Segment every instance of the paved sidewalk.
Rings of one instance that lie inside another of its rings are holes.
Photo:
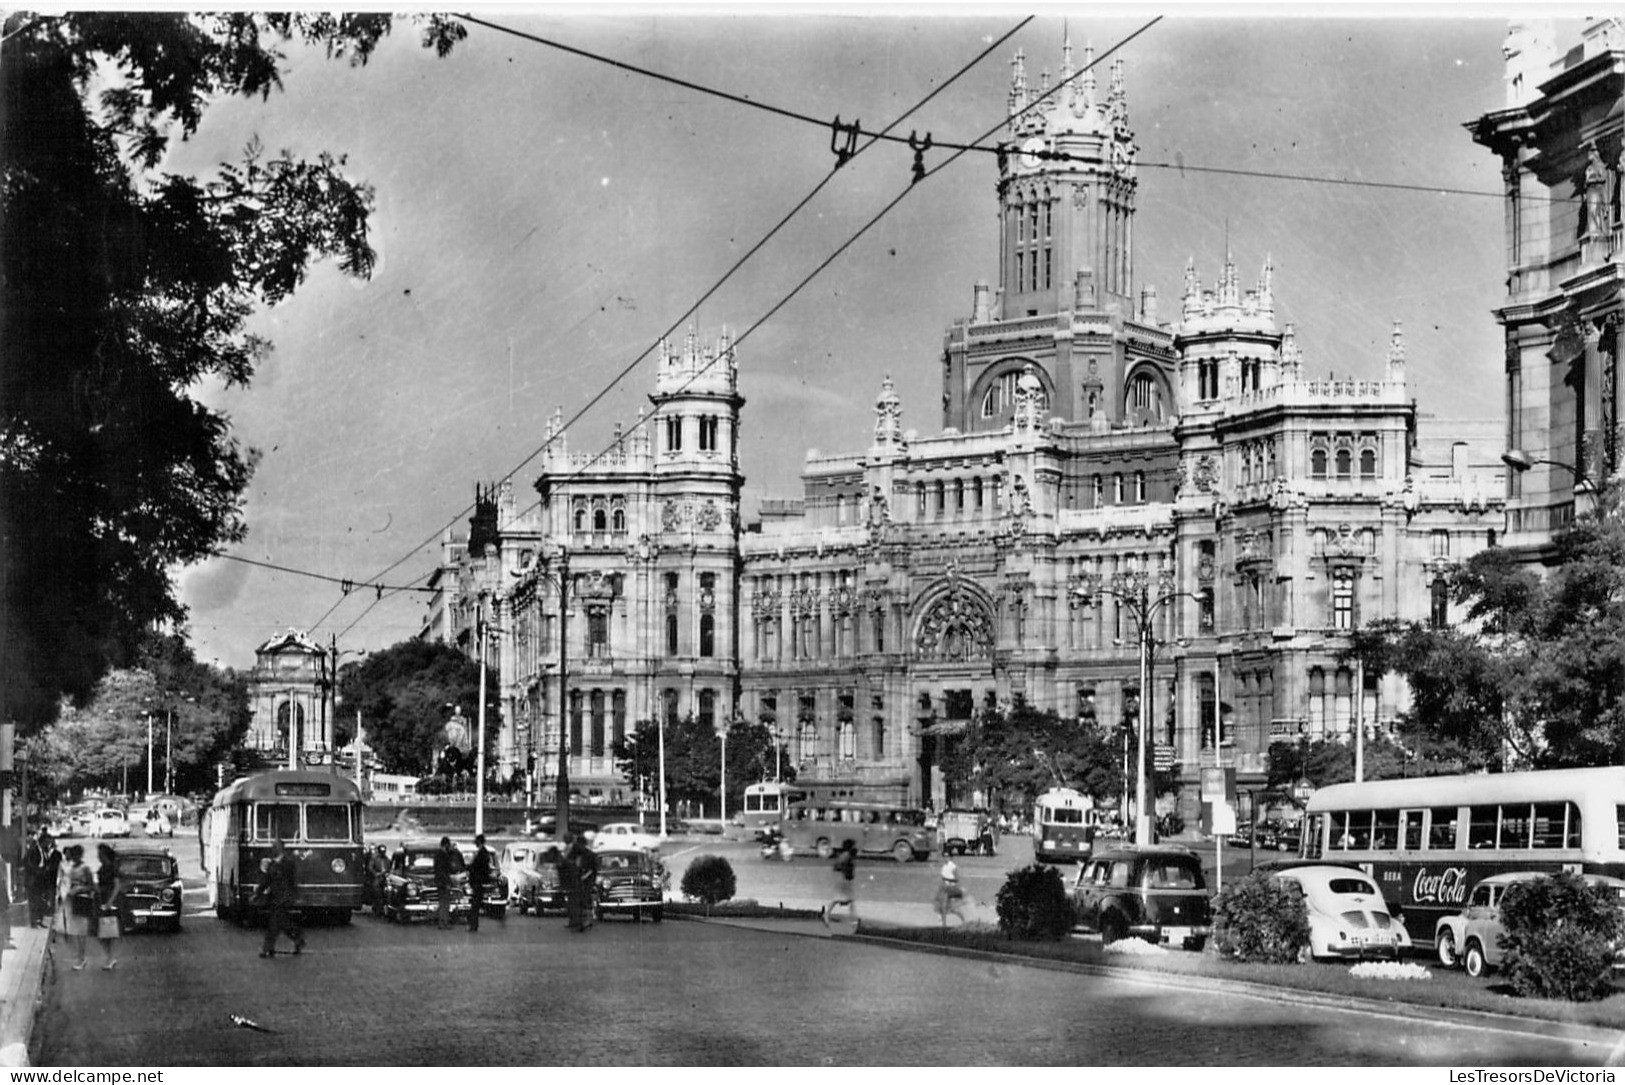
[[[28,927],[25,917],[14,920],[12,934],[13,948],[6,949],[0,957],[0,1066],[30,1066],[28,1049],[32,1039],[36,1014],[46,979],[52,966],[51,930]]]

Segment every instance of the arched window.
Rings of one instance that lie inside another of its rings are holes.
[[[1124,500],[1124,477],[1119,473],[1114,475],[1113,481],[1114,489],[1113,499],[1114,503],[1121,504]]]
[[[676,612],[668,612],[666,616],[666,651],[668,656],[674,656],[678,654],[678,618]]]
[[[574,526],[576,531],[583,532],[586,530],[587,514],[585,507],[577,507],[574,512]]]
[[[1336,454],[1336,470],[1338,479],[1347,479],[1351,477],[1352,469],[1352,455],[1349,449],[1339,449]]]
[[[715,653],[714,637],[715,623],[715,617],[711,614],[702,614],[700,621],[700,656],[705,657],[712,657]]]
[[[605,752],[605,702],[604,691],[600,689],[593,689],[590,695],[590,755],[594,757],[603,757]]]
[[[1327,475],[1328,456],[1326,450],[1317,448],[1311,452],[1311,477],[1317,479],[1325,479]]]
[[[1134,377],[1129,387],[1129,403],[1132,415],[1138,419],[1152,421],[1161,421],[1163,417],[1161,387],[1152,375],[1142,372]]]
[[[597,532],[604,532],[607,528],[607,514],[605,508],[599,507],[594,510],[593,517],[593,530]]]
[[[1377,474],[1376,467],[1376,453],[1374,449],[1366,448],[1360,452],[1360,474],[1362,479],[1375,479]]]
[[[1146,483],[1144,471],[1140,471],[1135,473],[1135,501],[1142,504],[1146,502]]]
[[[839,755],[844,760],[854,760],[856,756],[856,729],[854,723],[850,721],[845,721],[840,725],[839,738]]]
[[[715,714],[716,692],[712,689],[706,688],[699,691],[698,718],[698,723],[707,730],[712,730],[715,726]]]
[[[1098,507],[1102,505],[1104,500],[1104,492],[1103,477],[1098,473],[1092,476],[1092,507]]]
[[[612,512],[612,530],[617,533],[624,533],[626,529],[625,510],[618,507]]]
[[[818,737],[816,723],[810,720],[802,723],[799,736],[800,756],[801,760],[809,760],[816,754]]]

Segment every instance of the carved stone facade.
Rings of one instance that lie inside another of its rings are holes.
[[[1625,134],[1618,102],[1625,93],[1625,35],[1611,18],[1587,20],[1578,41],[1559,42],[1555,20],[1523,20],[1510,25],[1505,51],[1508,88],[1507,108],[1487,113],[1468,126],[1475,140],[1501,158],[1505,193],[1507,295],[1494,314],[1505,330],[1506,449],[1519,451],[1532,466],[1507,478],[1507,542],[1539,561],[1551,556],[1551,540],[1621,467],[1622,386],[1617,372],[1625,304],[1625,214],[1620,203],[1625,171]]]

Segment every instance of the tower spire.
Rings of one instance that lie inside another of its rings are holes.
[[[1093,67],[1094,63],[1094,51],[1091,43],[1086,43],[1085,50],[1085,73],[1081,81],[1083,85],[1084,99],[1084,104],[1087,109],[1096,106],[1096,81]]]

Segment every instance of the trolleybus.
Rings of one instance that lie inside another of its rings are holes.
[[[1031,833],[1035,860],[1042,862],[1081,861],[1089,856],[1097,826],[1093,800],[1072,788],[1053,788],[1039,795],[1034,804]]]
[[[792,804],[802,801],[806,796],[806,792],[790,784],[775,781],[751,784],[746,787],[743,798],[743,808],[740,816],[742,825],[755,838],[760,839],[772,831],[782,831],[781,823],[785,813]]]
[[[1518,871],[1594,873],[1625,877],[1625,766],[1372,781],[1332,785],[1314,791],[1307,804],[1301,850],[1302,857],[1358,864],[1377,882],[1392,910],[1401,912],[1413,942],[1430,946],[1439,917],[1462,910],[1474,885],[1490,875]]]
[[[297,863],[297,910],[306,915],[326,915],[345,923],[362,904],[365,863],[362,828],[363,802],[354,781],[328,772],[279,769],[239,780],[217,793],[202,824],[203,862],[211,906],[220,918],[242,922],[263,909],[253,898],[278,838]]]

